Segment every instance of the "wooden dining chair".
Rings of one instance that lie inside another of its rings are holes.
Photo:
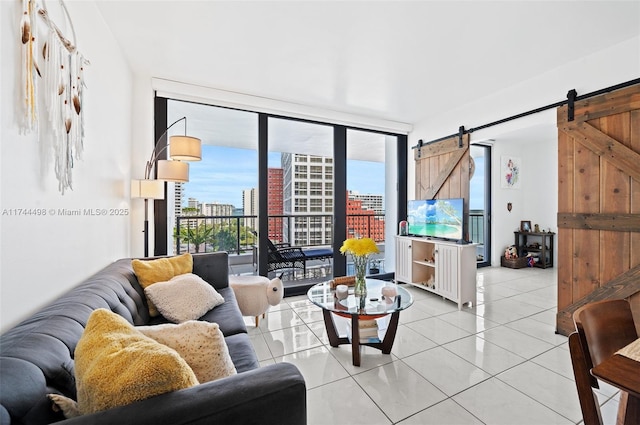
[[[583,418],[585,425],[603,425],[599,402],[593,391],[593,388],[598,388],[597,380],[590,375],[590,358],[586,355],[578,332],[573,332],[568,339],[569,347],[576,386]]]
[[[598,401],[592,388],[599,388],[598,381],[590,374],[590,370],[612,355],[617,351],[638,338],[630,306],[626,300],[606,300],[587,304],[574,312],[573,316],[576,332],[569,336],[569,346],[577,389],[585,425],[602,425],[602,419]],[[627,394],[623,393],[620,398],[620,409],[626,406]]]

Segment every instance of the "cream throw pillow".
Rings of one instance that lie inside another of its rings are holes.
[[[165,282],[159,282],[145,288],[145,294],[163,316],[174,323],[179,323],[200,318],[207,312],[216,306],[224,303],[224,299],[213,287],[198,276],[191,273],[176,276]]]
[[[132,267],[140,284],[144,289],[158,282],[162,282],[167,281],[175,276],[193,272],[193,259],[191,253],[186,253],[178,256],[163,258],[152,260],[142,260],[136,259],[132,260]],[[160,315],[154,304],[148,299],[149,312],[152,317]]]
[[[200,383],[207,382],[233,375],[237,373],[231,358],[223,335],[217,323],[213,323],[197,321],[188,321],[180,324],[166,324],[151,326],[140,326],[135,328],[145,335],[176,350],[180,355],[187,362],[194,372]]]
[[[97,309],[90,316],[85,329],[75,349],[75,371],[79,413],[87,414],[138,401],[160,394],[193,386],[199,383],[193,371],[186,362],[175,350],[157,342],[138,331],[122,317],[106,309]]]

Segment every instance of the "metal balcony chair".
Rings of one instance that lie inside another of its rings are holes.
[[[293,247],[286,243],[280,244],[275,244],[268,239],[268,272],[286,269],[290,269],[301,268],[306,276],[306,265],[307,261],[329,259],[333,258],[333,253],[332,249],[324,248],[303,249],[299,247]]]

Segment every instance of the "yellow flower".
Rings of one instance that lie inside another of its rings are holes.
[[[349,253],[354,256],[361,257],[367,256],[374,253],[379,253],[378,247],[373,239],[369,238],[349,238],[344,241],[342,247],[341,245],[340,251],[342,254]]]

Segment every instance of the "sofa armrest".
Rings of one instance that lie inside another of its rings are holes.
[[[157,424],[161,423],[180,424],[227,424],[231,423],[254,424],[306,425],[306,387],[304,379],[296,367],[289,363],[278,363],[186,389],[160,395],[125,406],[66,420],[58,423],[71,425],[82,424],[110,425],[115,424]]]

